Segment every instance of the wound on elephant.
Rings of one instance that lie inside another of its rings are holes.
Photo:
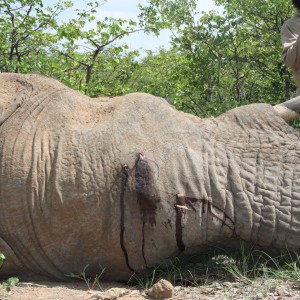
[[[187,211],[191,210],[196,212],[194,204],[198,202],[202,203],[202,214],[208,213],[214,219],[221,222],[222,226],[226,226],[230,229],[234,231],[234,222],[226,213],[211,202],[205,199],[199,199],[195,198],[187,197],[181,194],[176,194],[176,200],[174,205],[176,212],[176,238],[177,246],[180,252],[185,251],[185,246],[183,242],[182,235],[183,226],[182,225],[182,218],[186,213]],[[228,219],[230,224],[225,223]],[[221,216],[217,213],[220,212]]]
[[[234,231],[234,221],[227,215],[225,211],[221,209],[211,202],[207,200],[203,199],[197,201],[201,201],[203,204],[203,208],[202,210],[204,214],[206,211],[205,206],[207,206],[207,210],[209,214],[210,214],[212,218],[220,222],[222,226],[225,226]],[[229,224],[226,223],[228,219],[229,223]],[[221,216],[217,213],[219,212],[221,215]]]
[[[134,271],[132,267],[130,266],[129,261],[128,254],[125,245],[124,240],[125,226],[124,222],[125,212],[125,205],[124,200],[126,189],[127,187],[129,174],[128,165],[126,165],[126,164],[122,166],[121,173],[121,183],[120,202],[121,219],[120,222],[120,242],[121,248],[124,254],[126,264],[129,270]]]
[[[154,191],[151,173],[151,169],[148,160],[141,154],[139,154],[135,166],[135,188],[137,196],[137,199],[142,216],[142,255],[147,268],[147,263],[145,253],[145,225],[147,221],[152,226],[156,225],[156,216],[157,204],[160,200],[155,196]]]
[[[148,160],[141,154],[139,154],[135,167],[135,188],[137,195],[137,199],[142,215],[142,219],[143,223],[149,222],[152,227],[156,224],[156,214],[157,206],[159,199],[155,195],[154,191],[152,178],[151,173],[151,169]]]
[[[183,227],[182,224],[182,217],[184,213],[184,209],[186,208],[185,197],[180,195],[181,194],[177,194],[176,197],[176,204],[174,205],[176,212],[176,238],[177,246],[180,252],[183,252],[185,249],[185,244],[183,243],[182,234]]]

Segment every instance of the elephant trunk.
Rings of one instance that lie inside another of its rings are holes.
[[[217,118],[203,122],[202,130],[208,133],[211,139],[215,141],[214,149],[217,145],[225,147],[223,151],[218,151],[218,160],[225,166],[221,169],[220,164],[213,164],[217,174],[213,183],[219,191],[223,191],[223,198],[214,193],[212,199],[218,207],[223,208],[225,212],[233,221],[234,232],[236,236],[244,240],[265,248],[300,250],[300,243],[298,236],[300,225],[300,211],[299,207],[300,195],[299,179],[300,170],[299,159],[300,155],[299,134],[284,121],[290,120],[300,114],[300,96],[280,105],[276,105],[273,110],[270,105],[262,104],[255,104],[241,108],[237,108],[226,113]],[[225,184],[219,185],[223,177]],[[209,155],[211,164],[213,155]]]

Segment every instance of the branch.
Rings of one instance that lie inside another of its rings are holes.
[[[27,12],[26,11],[26,15],[25,15],[23,20],[19,26],[21,29],[24,24],[26,20],[30,14],[31,11],[33,7],[33,5],[30,5],[30,6]]]
[[[123,32],[117,35],[112,39],[108,41],[102,45],[100,45],[94,40],[90,38],[86,37],[88,41],[89,41],[100,51],[104,50],[102,49],[104,48],[111,44],[118,39],[119,39],[126,35],[131,34],[136,32],[145,31],[145,29],[135,29],[137,30],[127,31]]]
[[[53,50],[55,50],[60,54],[74,61],[79,64],[84,66],[88,68],[90,65],[82,61],[79,61],[75,59],[67,53],[61,52],[63,51],[59,51],[55,49]]]

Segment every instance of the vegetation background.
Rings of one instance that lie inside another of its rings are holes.
[[[45,6],[42,0],[0,0],[0,72],[36,73],[55,78],[72,88],[92,97],[120,95],[136,91],[150,93],[165,98],[179,109],[203,117],[215,116],[233,107],[254,102],[264,102],[275,104],[293,97],[295,88],[291,73],[284,65],[281,58],[280,30],[283,22],[295,13],[290,0],[215,0],[216,4],[224,7],[222,12],[213,11],[206,13],[197,12],[197,0],[149,0],[147,6],[141,6],[138,21],[110,18],[97,19],[97,12],[106,0],[100,1],[92,0],[76,11],[73,18],[67,19],[61,17],[66,11],[74,9],[74,2],[67,0],[58,0],[54,6]],[[143,31],[157,36],[164,28],[171,31],[171,40],[168,49],[162,48],[155,52],[149,50],[143,55],[137,50],[131,51],[123,41],[126,36],[138,31]]]
[[[280,29],[285,20],[295,14],[290,0],[215,0],[216,4],[223,7],[222,12],[213,11],[206,13],[197,12],[197,0],[149,0],[147,6],[141,6],[138,21],[112,18],[97,19],[97,12],[105,1],[91,0],[75,11],[74,17],[67,19],[62,17],[67,10],[74,10],[74,2],[67,0],[58,0],[54,6],[46,6],[42,0],[0,0],[0,72],[35,73],[55,78],[72,88],[92,97],[123,95],[132,92],[146,92],[165,98],[178,109],[203,117],[212,117],[237,106],[257,102],[276,104],[292,98],[296,88],[290,71],[284,65],[281,58],[281,50]],[[245,251],[243,247],[238,252],[239,258],[225,260],[225,269],[235,278],[242,282],[250,283],[248,277],[260,275],[271,275],[282,280],[291,280],[300,284],[300,259],[298,255],[294,256],[262,259],[263,254],[259,252],[259,259],[254,258],[253,252]],[[124,41],[125,37],[135,32],[142,31],[152,35],[158,35],[164,29],[170,30],[171,36],[170,45],[155,52],[149,50],[142,55],[138,50],[131,51]],[[164,266],[153,271],[150,282],[169,273],[171,282],[188,277],[182,275],[182,267],[172,263],[166,273]],[[18,279],[12,278],[3,285],[8,292]],[[0,268],[4,260],[4,256],[0,252]],[[193,274],[192,279],[197,285],[199,280]],[[276,273],[268,265],[276,266]],[[218,260],[214,265],[221,266]],[[218,277],[216,271],[213,278]],[[207,272],[200,269],[199,273]]]

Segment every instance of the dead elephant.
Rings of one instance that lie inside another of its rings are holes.
[[[100,268],[106,268],[102,279],[127,280],[133,273],[153,266],[165,259],[179,253],[191,253],[200,251],[208,245],[228,244],[241,239],[267,249],[284,249],[299,250],[300,210],[300,135],[284,121],[298,116],[299,98],[275,107],[265,104],[254,104],[232,110],[214,119],[202,119],[177,111],[163,99],[140,93],[107,99],[92,99],[69,89],[55,80],[34,75],[0,74],[0,251],[7,257],[0,273],[2,277],[13,275],[26,279],[41,279],[48,278],[64,280],[67,273],[80,274],[88,264],[89,275],[98,274]]]

